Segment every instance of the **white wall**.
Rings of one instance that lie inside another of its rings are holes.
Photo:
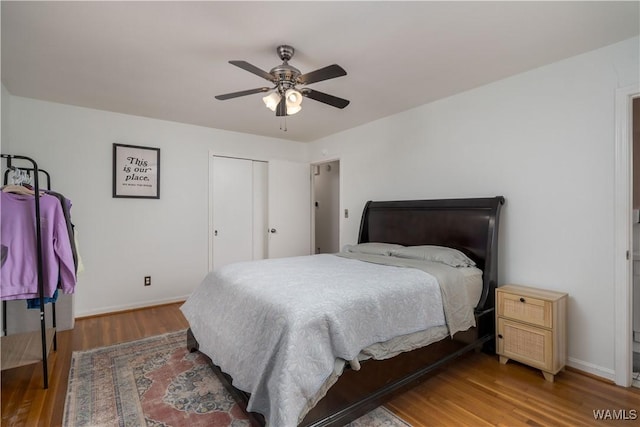
[[[0,150],[5,150],[9,148],[8,143],[9,120],[10,102],[10,95],[4,85],[0,85],[1,87],[0,98],[1,103],[0,110],[1,121],[0,128]]]
[[[504,195],[506,199],[501,223],[500,284],[516,283],[569,292],[569,365],[613,379],[614,353],[614,190],[614,102],[616,89],[638,81],[639,41],[635,38],[525,73],[316,141],[311,144],[311,162],[318,162],[325,158],[341,158],[342,206],[353,213],[349,219],[342,219],[341,244],[356,242],[361,212],[366,200],[469,197]]]
[[[10,100],[10,123],[9,136],[12,153],[30,156],[51,173],[53,187],[73,201],[72,216],[78,232],[80,251],[86,270],[80,275],[75,297],[75,315],[80,316],[185,299],[201,281],[208,269],[208,151],[224,155],[306,161],[308,147],[304,144],[77,107],[12,96]],[[112,144],[117,143],[157,147],[161,149],[161,196],[160,200],[112,198]],[[143,287],[143,276],[152,276],[152,286]]]

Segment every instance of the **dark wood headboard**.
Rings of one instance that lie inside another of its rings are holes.
[[[476,311],[482,311],[494,308],[495,290],[497,284],[498,240],[499,219],[500,209],[505,201],[503,196],[487,198],[389,201],[370,201],[366,203],[362,217],[358,243],[381,242],[402,244],[406,246],[423,245],[437,245],[458,249],[474,260],[479,268],[483,270],[483,292]]]

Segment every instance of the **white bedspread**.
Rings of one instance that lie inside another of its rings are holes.
[[[434,276],[418,269],[383,265],[325,254],[310,256],[257,261],[233,264],[211,272],[182,307],[183,311],[200,346],[200,350],[225,372],[232,376],[234,386],[251,394],[248,410],[262,413],[270,427],[296,426],[301,416],[313,405],[319,389],[333,373],[335,360],[355,360],[360,350],[374,343],[386,341],[394,337],[445,324],[441,291]]]

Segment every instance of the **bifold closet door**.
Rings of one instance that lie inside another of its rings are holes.
[[[277,160],[267,162],[255,160],[213,156],[211,162],[210,204],[211,208],[210,268],[215,269],[234,262],[303,255],[310,255],[310,170],[308,164]]]
[[[268,248],[267,232],[268,186],[268,163],[263,161],[252,161],[253,165],[253,256],[253,260],[263,259],[267,258]]]
[[[213,238],[213,269],[235,262],[253,260],[253,221],[254,217],[253,206],[254,201],[253,190],[253,161],[242,159],[214,156],[212,170],[212,212]]]

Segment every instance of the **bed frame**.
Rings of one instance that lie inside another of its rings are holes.
[[[467,254],[483,271],[483,290],[475,312],[477,326],[422,348],[401,354],[386,360],[369,360],[362,363],[359,372],[347,368],[336,383],[306,416],[299,426],[310,427],[342,426],[368,412],[398,394],[412,387],[429,377],[438,368],[469,351],[483,349],[491,353],[495,352],[495,289],[497,284],[498,238],[499,213],[505,199],[500,196],[491,198],[484,198],[367,202],[363,211],[358,243],[375,242],[397,243],[404,245],[437,245],[455,248]],[[250,395],[233,387],[231,377],[212,364],[213,370],[245,411]],[[248,413],[253,426],[264,426],[264,418],[260,414]],[[187,343],[189,350],[194,351],[198,349],[198,345],[189,328]]]

